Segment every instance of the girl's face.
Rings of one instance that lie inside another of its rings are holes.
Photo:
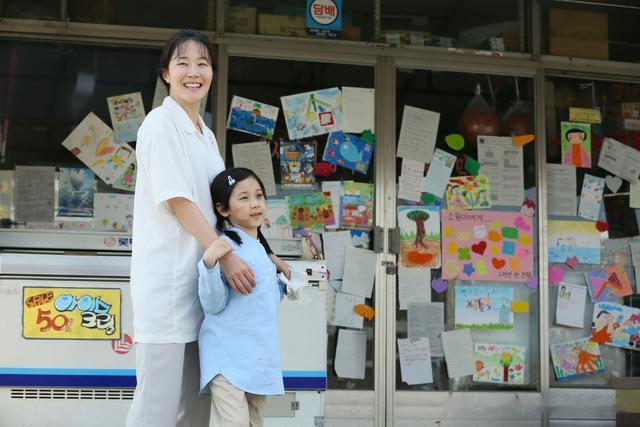
[[[199,104],[209,91],[213,75],[213,69],[204,47],[194,41],[187,41],[182,45],[177,47],[167,69],[163,70],[163,77],[169,84],[169,94],[173,98],[184,108],[193,107],[199,107]]]
[[[249,177],[237,183],[232,192],[229,201],[227,210],[222,210],[219,204],[216,207],[220,213],[225,217],[234,225],[253,237],[257,238],[257,228],[263,224],[265,215],[266,206],[265,197],[257,180],[253,177]]]

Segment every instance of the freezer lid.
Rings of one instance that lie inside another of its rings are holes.
[[[128,278],[130,271],[130,256],[125,254],[119,255],[77,255],[34,253],[13,253],[5,252],[0,254],[0,275],[5,276],[52,276],[97,277],[105,278],[109,277]]]
[[[1,230],[0,233],[3,248],[27,249],[38,250],[42,249],[57,250],[82,250],[105,251],[130,252],[132,247],[132,239],[131,234],[124,233],[76,231],[60,230],[48,230],[13,229],[9,230]]]

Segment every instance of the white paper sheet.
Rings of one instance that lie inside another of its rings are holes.
[[[235,144],[232,145],[233,161],[235,167],[244,167],[253,170],[262,180],[268,195],[276,195],[276,191],[273,167],[271,159],[271,151],[268,142],[264,141],[257,141],[259,142]]]
[[[44,166],[15,166],[15,217],[17,221],[38,222],[50,222],[54,220],[55,176],[55,168]]]
[[[429,338],[432,357],[442,357],[443,355],[440,335],[444,330],[444,303],[410,303],[408,306],[407,318],[408,324],[408,331],[407,335],[409,339]]]
[[[448,378],[456,378],[469,375],[473,375],[474,371],[474,365],[473,348],[470,329],[460,329],[458,330],[446,331],[441,334],[442,344],[445,360],[447,364]]]
[[[640,151],[639,151],[616,140],[611,138],[604,138],[598,163],[598,166],[632,183],[637,183],[640,175]]]
[[[578,216],[589,220],[596,221],[598,220],[601,208],[605,179],[586,174],[584,176],[583,183],[578,211]]]
[[[398,338],[398,353],[400,364],[402,381],[409,385],[422,384],[429,384],[433,382],[432,371],[430,347],[428,339],[424,338],[416,340]]]
[[[630,186],[630,206],[631,208],[640,209],[640,182],[636,183],[632,183]]]
[[[426,176],[423,178],[422,187],[422,192],[428,192],[437,197],[442,198],[450,177],[451,173],[456,161],[456,156],[445,151],[436,148]]]
[[[424,303],[431,302],[431,270],[428,268],[410,268],[398,267],[398,278],[399,282],[398,289],[398,298],[401,310],[407,310],[408,304],[413,302]]]
[[[340,208],[340,200],[342,192],[342,181],[323,181],[321,184],[322,192],[330,192],[331,196],[333,211],[334,209],[335,224],[328,226],[324,226],[328,229],[332,229],[339,228],[341,215]]]
[[[491,190],[491,199],[492,205],[521,206],[524,196],[523,163],[522,148],[514,146],[511,137],[478,136],[478,160],[481,165],[480,173],[488,177]]]
[[[358,329],[362,329],[364,318],[356,314],[353,307],[358,304],[364,304],[364,297],[347,294],[333,291],[333,295],[329,296],[334,298],[332,305],[332,310],[329,324],[336,326]]]
[[[586,300],[587,290],[586,286],[579,285],[562,282],[558,285],[558,292],[556,308],[556,324],[570,327],[583,328],[584,324],[584,315]]]
[[[558,215],[575,216],[577,210],[576,191],[577,187],[576,170],[575,166],[571,165],[555,164],[547,164],[547,191],[548,213],[552,215]]]
[[[367,298],[371,298],[373,288],[376,266],[377,255],[373,251],[352,247],[347,247],[345,254],[345,267],[343,275],[342,291],[349,294],[362,296]]]
[[[325,232],[322,234],[325,258],[328,270],[332,279],[339,280],[343,278],[345,255],[346,247],[353,247],[350,230],[344,231]]]
[[[375,133],[374,124],[375,123],[374,116],[375,94],[374,89],[369,88],[347,87],[342,87],[344,123],[344,132],[360,133],[368,129]]]
[[[366,335],[364,331],[360,331],[344,329],[339,329],[338,334],[336,352],[334,361],[334,365],[337,376],[343,378],[364,379],[365,375],[366,347]]]
[[[419,202],[420,201],[423,175],[424,167],[424,163],[415,160],[404,158],[402,161],[402,167],[401,174],[399,178],[399,189],[397,197],[398,199],[402,199]]]
[[[397,152],[397,157],[413,159],[425,163],[429,163],[432,161],[440,117],[440,113],[430,111],[406,105],[405,104],[404,108]]]

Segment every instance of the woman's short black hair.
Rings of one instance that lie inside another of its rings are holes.
[[[168,40],[163,49],[160,59],[160,65],[158,71],[158,76],[167,89],[169,91],[169,84],[163,77],[163,72],[168,70],[169,64],[172,58],[176,56],[182,50],[188,41],[193,41],[201,47],[203,56],[208,59],[209,64],[213,67],[213,60],[214,56],[213,51],[213,47],[207,35],[201,32],[196,31],[194,30],[186,29],[177,32]]]
[[[266,200],[266,191],[263,183],[257,174],[249,168],[229,168],[222,171],[215,177],[210,186],[210,191],[215,217],[216,215],[216,227],[220,232],[225,234],[238,244],[242,243],[241,238],[234,232],[229,230],[225,230],[225,223],[231,224],[227,219],[219,213],[217,208],[218,204],[225,210],[229,210],[229,201],[233,190],[238,183],[248,178],[254,178],[258,183]],[[265,248],[269,254],[270,249]]]

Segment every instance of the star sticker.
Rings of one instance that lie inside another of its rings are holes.
[[[467,275],[468,276],[470,276],[476,271],[471,263],[465,263],[463,269],[463,273]]]

